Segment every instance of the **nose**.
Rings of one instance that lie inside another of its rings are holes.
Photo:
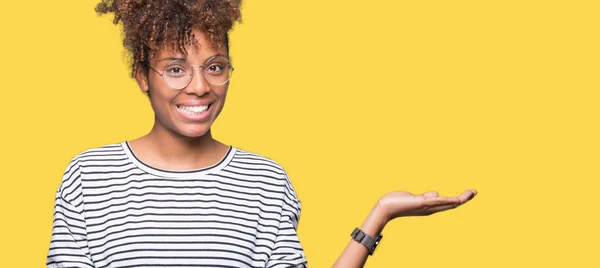
[[[208,83],[203,75],[201,66],[196,67],[195,65],[192,69],[193,75],[192,73],[192,78],[190,82],[186,88],[183,90],[190,94],[195,94],[199,96],[201,96],[209,92],[211,88],[210,89],[210,84]]]

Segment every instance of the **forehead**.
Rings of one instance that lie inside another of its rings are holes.
[[[191,44],[186,44],[182,47],[175,43],[168,44],[159,49],[155,53],[155,60],[159,60],[166,58],[180,58],[192,61],[203,61],[218,54],[225,55],[227,53],[224,45],[218,47],[213,44],[205,33],[199,30],[193,30],[192,32],[194,35]]]

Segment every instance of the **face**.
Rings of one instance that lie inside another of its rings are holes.
[[[209,131],[211,126],[223,108],[229,82],[217,86],[210,84],[202,74],[202,68],[191,68],[192,78],[189,84],[183,88],[178,90],[168,86],[160,75],[166,67],[171,68],[169,64],[175,59],[184,61],[193,66],[203,66],[207,60],[212,58],[216,55],[223,55],[227,57],[225,49],[217,49],[211,44],[206,34],[199,30],[192,30],[198,43],[186,46],[187,55],[167,48],[157,52],[149,64],[155,71],[151,69],[146,73],[140,67],[137,73],[136,78],[141,89],[145,92],[149,92],[149,96],[155,115],[155,128],[160,128],[191,138],[204,136]],[[177,69],[167,69],[173,72],[181,72]]]

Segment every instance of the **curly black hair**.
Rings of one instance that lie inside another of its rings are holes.
[[[114,24],[122,23],[124,36],[123,44],[130,54],[131,58],[131,74],[134,78],[136,69],[141,62],[145,62],[154,57],[154,53],[165,46],[169,46],[185,54],[185,46],[197,42],[191,29],[199,29],[207,34],[211,43],[218,48],[228,48],[228,32],[232,29],[234,22],[241,22],[241,0],[101,0],[94,10],[100,15],[114,13]]]

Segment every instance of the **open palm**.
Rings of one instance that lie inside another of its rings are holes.
[[[454,197],[447,197],[441,196],[435,191],[425,193],[417,195],[408,192],[398,191],[389,193],[384,196],[378,201],[378,205],[382,207],[386,212],[388,220],[403,216],[423,216],[455,208],[465,203],[474,197],[478,193],[474,190],[466,190],[461,195]]]

